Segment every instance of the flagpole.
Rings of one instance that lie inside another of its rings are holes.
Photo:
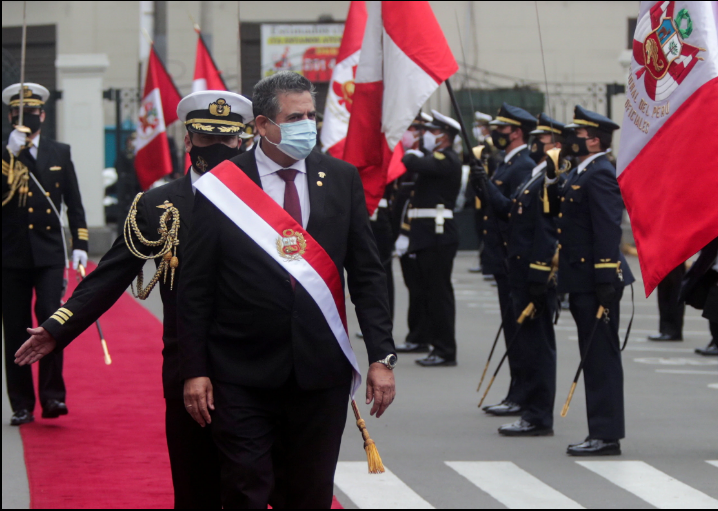
[[[476,158],[473,153],[473,151],[469,150],[471,148],[471,144],[465,124],[460,111],[458,101],[457,101],[452,87],[448,78],[445,83],[450,99],[457,116],[458,121],[460,125],[462,137],[465,145],[467,149],[466,151],[469,155],[472,164],[477,162]]]
[[[30,130],[24,126],[24,107],[25,71],[26,57],[27,35],[26,8],[27,1],[23,1],[23,25],[22,29],[21,52],[20,88],[19,93],[19,119],[16,128],[19,131],[30,135]]]

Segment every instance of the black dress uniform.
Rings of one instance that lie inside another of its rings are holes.
[[[2,181],[3,202],[2,213],[2,311],[5,336],[5,358],[8,396],[14,413],[28,411],[31,415],[36,403],[31,368],[14,365],[14,354],[27,339],[26,329],[32,327],[32,311],[33,291],[36,297],[34,313],[38,322],[42,323],[59,307],[65,288],[64,268],[67,260],[60,221],[58,214],[66,204],[73,249],[88,252],[88,233],[83,206],[69,146],[39,135],[33,140],[37,153],[29,147],[23,148],[16,157],[7,150],[7,142],[3,144]],[[65,403],[66,391],[62,373],[63,365],[63,353],[55,353],[40,361],[39,390],[40,403],[45,411],[49,402]],[[31,90],[26,96],[26,106],[41,107],[47,97]],[[27,190],[17,186],[17,181],[26,175]],[[9,101],[10,107],[17,107],[19,95],[14,95]],[[37,184],[30,174],[38,180],[41,186]]]
[[[679,300],[682,282],[686,271],[685,264],[682,263],[672,271],[661,281],[657,287],[657,293],[659,312],[659,334],[655,335],[649,336],[649,340],[656,341],[679,341],[683,340],[683,331],[685,308],[685,303]]]
[[[184,268],[184,253],[193,220],[194,196],[192,181],[198,175],[191,169],[185,177],[142,194],[133,209],[136,226],[146,240],[154,241],[160,238],[160,219],[167,211],[179,213],[179,225],[175,255],[178,263],[173,275],[158,280],[163,306],[163,367],[162,374],[166,411],[166,434],[174,488],[176,509],[188,509],[221,508],[220,475],[219,455],[211,436],[211,427],[201,428],[185,410],[183,392],[184,382],[180,374],[180,360],[178,338],[177,292]],[[71,298],[58,313],[42,325],[56,340],[58,348],[62,350],[116,303],[145,265],[146,259],[140,258],[136,252],[148,259],[157,254],[161,247],[152,247],[142,243],[132,231],[132,215],[125,226],[125,235],[120,235],[98,266],[78,287]],[[233,116],[220,117],[207,107],[218,101],[217,92],[203,91],[186,96],[178,105],[178,115],[184,120],[188,113],[203,118],[203,131],[214,125],[211,120],[218,120],[217,127],[238,126],[252,116],[251,103],[237,94],[223,92],[221,98],[232,110]],[[164,258],[154,259],[158,267],[163,263]],[[197,133],[196,128],[189,126],[190,132]],[[173,222],[167,224],[168,229],[175,227]],[[129,238],[132,243],[131,248],[126,244]]]
[[[504,336],[507,344],[514,335],[516,319],[513,314],[513,308],[510,294],[511,288],[508,275],[507,248],[509,224],[508,219],[500,219],[493,210],[490,203],[484,206],[484,248],[481,255],[482,271],[484,275],[493,275],[497,284],[500,307],[504,328]],[[505,154],[490,180],[506,198],[511,198],[516,191],[530,176],[536,164],[530,157],[528,146],[524,144]],[[495,120],[489,123],[493,126],[514,126],[521,129],[526,136],[536,127],[536,118],[524,110],[504,103]],[[522,406],[525,400],[524,392],[520,383],[518,358],[513,353],[509,353],[509,364],[511,375],[511,382],[509,391],[504,401],[512,407]]]
[[[680,300],[695,308],[703,311],[703,315],[709,322],[712,341],[704,348],[695,349],[696,353],[703,356],[718,356],[718,237],[701,250],[699,257],[686,274],[684,278]]]
[[[557,216],[558,235],[560,252],[558,289],[560,293],[569,293],[570,309],[578,328],[579,345],[583,359],[589,433],[588,441],[616,442],[625,437],[623,378],[619,336],[620,302],[624,287],[634,282],[634,278],[620,249],[623,203],[614,168],[603,153],[595,153],[570,171],[562,185],[552,184],[547,189],[551,204],[551,212]],[[610,119],[577,106],[574,115],[574,122],[565,128],[591,127],[609,133],[618,128]],[[608,322],[599,321],[590,350],[586,354],[586,346],[596,321],[596,315],[600,305],[597,290],[607,285],[614,286],[616,293],[612,303],[608,304]],[[565,146],[574,145],[568,137]]]
[[[392,203],[394,188],[394,183],[391,183],[386,187],[384,196],[380,202],[377,209],[370,219],[372,229],[383,266],[387,275],[387,282],[391,314],[393,320],[395,303],[394,294],[393,265],[393,254],[396,237],[394,232],[392,217]]]
[[[432,354],[451,364],[456,362],[455,315],[455,300],[451,277],[454,259],[458,250],[459,238],[458,228],[453,218],[453,212],[461,185],[461,161],[454,149],[450,146],[423,157],[409,153],[402,160],[408,171],[417,175],[414,192],[411,198],[408,213],[410,228],[408,254],[415,257],[418,274],[416,291],[424,308],[424,316],[421,324],[422,338],[434,347]],[[446,120],[455,121],[433,111],[433,121],[426,127],[444,129],[453,140],[453,127]]]

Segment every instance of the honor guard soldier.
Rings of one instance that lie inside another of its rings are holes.
[[[499,433],[504,436],[553,436],[553,413],[556,390],[556,343],[553,322],[557,307],[555,258],[557,247],[555,219],[547,214],[549,203],[544,191],[547,151],[561,147],[563,125],[543,113],[538,116],[538,128],[531,132],[530,157],[537,163],[530,176],[514,193],[511,199],[506,198],[482,170],[474,171],[474,184],[487,192],[494,214],[510,223],[507,233],[508,274],[513,314],[517,319],[531,302],[535,308],[534,314],[519,327],[509,348],[509,355],[519,360],[518,383],[523,390],[524,399],[520,421],[500,427]]]
[[[137,196],[125,224],[124,236],[120,236],[96,269],[80,284],[67,304],[41,326],[18,354],[18,362],[22,364],[35,362],[36,357],[52,351],[59,353],[114,305],[137,276],[136,297],[146,299],[158,282],[163,303],[164,317],[163,384],[166,403],[166,433],[175,494],[175,508],[187,509],[221,508],[219,458],[208,428],[203,430],[187,413],[184,405],[178,345],[177,289],[183,270],[183,253],[193,220],[194,194],[193,185],[201,176],[223,161],[239,155],[240,135],[247,123],[253,119],[251,102],[238,94],[224,91],[199,91],[186,96],[178,105],[178,117],[186,124],[185,149],[191,160],[191,169],[185,177]],[[158,271],[144,288],[142,271],[146,261],[154,259]]]
[[[396,237],[393,230],[392,216],[391,215],[392,211],[391,207],[394,190],[394,183],[391,183],[385,187],[385,193],[376,210],[370,218],[372,230],[374,235],[381,260],[387,275],[387,281],[390,307],[392,318],[394,318],[394,306],[395,302],[394,297],[393,264],[393,256]]]
[[[504,103],[500,109],[497,116],[491,123],[493,145],[505,154],[490,180],[505,198],[511,198],[519,187],[529,178],[536,163],[530,158],[527,144],[530,132],[536,128],[536,118],[523,109]],[[514,317],[510,293],[511,287],[509,283],[507,253],[509,223],[507,219],[500,219],[488,203],[484,211],[484,249],[480,255],[483,275],[493,275],[497,283],[504,335],[507,344],[515,333],[516,317]],[[519,360],[515,353],[510,352],[508,357],[511,376],[511,384],[506,398],[499,404],[485,407],[484,412],[497,416],[521,416],[524,399],[523,390],[519,383]]]
[[[424,125],[425,131],[423,137],[424,148],[431,153],[423,157],[413,151],[405,155],[403,162],[408,172],[417,174],[414,193],[411,198],[407,216],[410,222],[408,254],[415,255],[419,284],[415,287],[424,308],[424,318],[421,324],[425,337],[434,348],[427,358],[415,361],[423,367],[456,366],[455,313],[455,300],[451,278],[453,263],[459,244],[458,229],[453,218],[453,212],[460,189],[462,176],[461,161],[452,146],[454,139],[461,129],[458,122],[432,109],[433,121]]]
[[[547,168],[547,188],[552,214],[557,215],[559,247],[559,292],[569,294],[570,308],[578,329],[580,354],[584,363],[583,367],[587,406],[589,436],[584,442],[568,446],[568,454],[573,456],[620,455],[620,441],[625,435],[623,376],[619,336],[620,302],[625,286],[633,283],[634,278],[620,249],[623,203],[614,168],[605,155],[611,145],[613,131],[620,127],[606,117],[576,105],[572,124],[567,124],[564,150],[576,158],[577,166],[571,169],[562,183],[558,183],[555,165],[549,160]],[[603,310],[602,318],[597,319],[597,314]]]
[[[66,284],[67,248],[63,230],[63,209],[65,205],[71,234],[74,266],[87,263],[88,233],[83,206],[69,146],[40,135],[45,116],[44,105],[50,93],[44,86],[33,83],[25,83],[21,90],[20,84],[11,85],[2,91],[2,101],[10,107],[9,120],[14,128],[4,146],[2,158],[2,310],[5,339],[5,353],[7,388],[13,414],[10,425],[17,426],[34,421],[33,411],[36,403],[31,369],[13,364],[14,353],[27,338],[27,329],[32,327],[32,301],[35,293],[35,316],[39,323],[48,319],[60,305]],[[54,419],[67,414],[66,390],[63,378],[63,354],[57,353],[41,361],[39,372],[39,395],[43,418]],[[19,126],[20,108],[23,108],[23,126]]]
[[[708,318],[712,339],[706,347],[696,349],[695,353],[702,356],[718,356],[718,237],[701,250],[699,257],[686,274],[683,281],[681,295],[679,301],[703,311],[703,318]]]
[[[492,120],[492,116],[477,111],[474,115],[475,119],[473,124],[472,133],[474,137],[483,151],[492,156],[497,152],[491,141],[489,124]],[[474,199],[475,223],[475,228],[479,249],[479,258],[477,267],[468,269],[472,273],[481,273],[481,265],[480,260],[484,241],[483,238],[483,219],[484,215],[482,205],[480,198],[477,195]],[[491,174],[494,169],[490,169],[489,176]]]

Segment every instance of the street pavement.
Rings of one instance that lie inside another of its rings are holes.
[[[413,364],[418,356],[402,355],[396,370],[398,397],[383,419],[370,418],[361,395],[357,400],[388,470],[381,476],[368,476],[362,440],[349,413],[336,480],[336,494],[345,508],[468,508],[627,508],[638,509],[699,508],[718,509],[718,440],[716,436],[718,384],[718,360],[701,358],[692,352],[709,341],[708,323],[692,308],[686,309],[685,343],[650,343],[644,339],[658,327],[658,316],[655,296],[645,300],[641,281],[636,283],[636,315],[631,340],[624,354],[627,431],[622,456],[608,459],[575,459],[565,456],[567,444],[585,439],[587,432],[582,384],[577,390],[567,418],[558,417],[579,361],[576,329],[568,311],[564,311],[557,327],[558,362],[555,437],[521,439],[501,438],[496,429],[510,420],[487,417],[477,407],[481,396],[475,391],[500,320],[496,289],[478,275],[467,272],[476,262],[476,253],[464,252],[457,257],[454,276],[457,304],[457,338],[459,349],[459,367],[426,369]],[[28,507],[27,483],[18,432],[6,426],[11,416],[3,399],[3,507]],[[406,336],[406,294],[398,264],[394,264],[397,295],[395,338],[400,341]],[[503,370],[486,402],[500,402],[508,386],[508,370]],[[622,330],[627,326],[631,311],[630,288],[622,300]],[[364,373],[367,367],[366,352],[360,339],[352,340]],[[162,315],[157,292],[144,305],[158,317]],[[359,328],[349,303],[349,326],[352,338]],[[640,280],[638,260],[630,257],[629,264]],[[495,364],[503,353],[500,348],[495,355]]]

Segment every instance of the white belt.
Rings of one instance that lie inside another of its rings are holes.
[[[389,206],[388,202],[386,198],[382,198],[379,203],[378,207],[381,208],[388,208]]]
[[[410,219],[423,218],[431,218],[435,219],[440,217],[446,219],[454,219],[453,211],[444,209],[440,214],[438,209],[419,209],[410,209],[408,212],[408,216]]]
[[[389,207],[389,206],[388,202],[386,198],[382,198],[380,201],[378,206],[376,210],[374,212],[372,216],[371,214],[370,220],[374,222],[378,220],[378,213],[379,209],[385,209]]]

